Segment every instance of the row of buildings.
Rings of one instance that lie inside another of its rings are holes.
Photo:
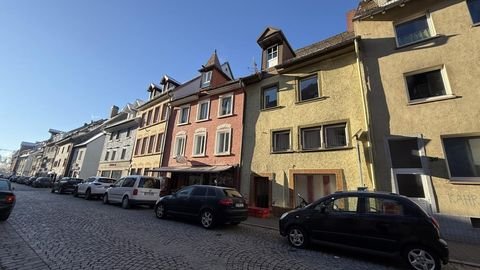
[[[151,84],[148,89],[148,101],[137,100],[121,110],[114,105],[108,119],[90,123],[69,132],[50,130],[51,136],[47,141],[35,144],[22,143],[21,148],[13,158],[12,170],[19,174],[45,173],[58,176],[88,177],[94,175],[118,178],[130,174],[162,176],[166,178],[165,188],[171,190],[190,184],[214,184],[236,187],[247,197],[250,206],[269,209],[274,215],[296,206],[296,194],[300,193],[310,201],[338,190],[351,190],[359,187],[399,193],[410,197],[430,212],[480,218],[480,107],[477,103],[480,96],[480,0],[367,0],[360,2],[358,8],[347,15],[348,31],[299,49],[293,49],[282,30],[269,27],[262,32],[257,41],[261,51],[261,69],[253,74],[235,79],[228,63],[220,63],[216,51],[200,69],[198,76],[182,83],[165,74],[158,84]]]

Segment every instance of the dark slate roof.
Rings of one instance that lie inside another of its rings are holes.
[[[173,92],[173,96],[172,101],[180,99],[197,93],[200,89],[201,76],[198,76],[193,79],[175,88],[172,92]]]
[[[355,14],[354,19],[360,19],[377,14],[385,10],[392,8],[410,1],[411,0],[393,0],[386,4],[382,6],[379,6],[375,0],[362,0],[359,4],[359,5]]]
[[[356,37],[354,32],[344,32],[339,34],[318,42],[299,49],[295,50],[296,57],[290,59],[281,64],[280,67],[288,65],[294,62],[296,62],[317,54],[333,48],[340,45],[352,42]]]
[[[222,70],[221,67],[220,61],[219,61],[216,50],[215,50],[213,54],[211,56],[207,62],[203,67],[203,69],[211,67],[215,67],[219,69],[220,70]]]

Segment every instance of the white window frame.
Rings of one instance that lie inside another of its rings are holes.
[[[194,134],[193,142],[192,155],[194,157],[204,157],[206,152],[206,146],[207,138],[207,134],[205,129],[199,129],[201,130],[197,130]],[[195,153],[197,145],[197,137],[203,137],[203,148],[201,149],[201,153]]]
[[[403,74],[406,93],[407,101],[408,104],[413,104],[445,99],[448,98],[452,98],[456,96],[452,92],[449,81],[447,71],[444,65],[439,65],[441,66],[436,66],[418,70]],[[439,69],[441,74],[445,90],[445,95],[426,98],[412,100],[410,97],[407,78],[409,76],[417,75],[428,72],[434,71]]]
[[[187,105],[179,107],[178,121],[177,125],[184,125],[189,124],[190,105]],[[187,121],[185,122],[181,122],[183,114],[183,111],[186,107],[187,109],[187,118],[186,116]]]
[[[287,129],[283,130],[278,130],[272,131],[272,147],[271,152],[274,153],[279,153],[292,151],[292,133],[291,129]],[[282,134],[284,133],[288,133],[289,137],[289,148],[286,150],[280,150],[276,151],[275,148],[276,144],[277,146],[276,139],[276,135],[278,134]]]
[[[207,100],[199,101],[197,105],[197,113],[196,122],[200,122],[209,120],[210,110],[210,101],[209,99]],[[204,105],[202,104],[207,104],[207,117],[204,119],[200,119],[201,111],[201,105]]]
[[[218,112],[218,118],[225,117],[227,117],[233,115],[234,101],[234,97],[233,93],[228,93],[230,94],[227,94],[219,96],[218,101],[219,99]],[[222,107],[223,99],[227,99],[225,98],[231,98],[230,109],[230,113],[222,115],[221,113],[222,111]]]
[[[181,147],[181,155],[179,156],[185,156],[186,138],[186,134],[180,134],[175,137],[175,147],[173,148],[173,152],[172,157],[176,159],[178,150],[177,152],[178,147]],[[183,144],[181,145],[178,144],[179,140],[178,142],[179,139],[183,139]]]
[[[211,70],[203,73],[202,74],[202,79],[201,86],[202,88],[210,86],[211,81],[212,77],[212,73],[213,73]]]
[[[328,125],[323,125],[322,128],[322,135],[321,139],[325,141],[322,142],[323,148],[328,149],[342,148],[349,147],[350,139],[349,141],[348,134],[348,124],[345,122],[341,123],[340,123]],[[328,144],[327,139],[328,141],[327,134],[327,129],[330,128],[337,128],[340,127],[344,127],[345,134],[346,140],[346,145],[342,146],[335,146],[329,147]]]
[[[444,135],[440,135],[442,148],[446,163],[446,165],[450,181],[453,183],[480,183],[480,177],[454,177],[451,175],[449,163],[445,148],[445,144],[443,139],[454,138],[462,138],[475,137],[479,137],[480,133],[470,133],[466,134],[460,134]]]
[[[266,67],[269,68],[273,67],[277,65],[278,65],[279,48],[278,44],[271,46],[266,49]],[[273,57],[269,59],[270,55],[274,55],[272,54],[276,53],[276,57]],[[269,50],[270,50],[272,49],[272,52],[270,54]],[[275,50],[273,50],[274,49],[275,47]]]
[[[437,35],[430,12],[426,12],[424,13],[416,14],[403,19],[398,21],[394,23],[394,31],[396,44],[397,48],[399,48],[407,46],[427,40],[436,36]],[[401,24],[409,22],[424,16],[426,16],[428,27],[431,35],[429,38],[423,39],[400,45],[398,41],[397,30],[397,26]]]
[[[229,126],[228,128],[222,127],[224,128],[218,128],[216,132],[215,146],[215,150],[214,152],[216,156],[230,155],[231,153],[231,140],[232,130]],[[226,151],[222,152],[218,152],[218,148],[219,144],[220,133],[228,133],[228,138],[229,138],[227,147]]]

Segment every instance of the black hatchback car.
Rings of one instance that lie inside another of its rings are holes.
[[[76,187],[79,183],[83,182],[83,179],[77,178],[63,177],[63,178],[56,180],[53,184],[51,191],[53,193],[56,191],[61,194],[66,192],[73,193]]]
[[[13,189],[9,180],[4,179],[0,179],[0,221],[4,221],[7,220],[14,207],[16,201],[16,197],[14,193],[13,194]]]
[[[295,247],[304,248],[311,242],[372,252],[377,254],[392,255],[401,255],[412,269],[441,269],[441,263],[446,264],[449,259],[449,250],[446,242],[440,238],[439,226],[436,221],[415,203],[405,196],[389,193],[360,191],[356,192],[338,192],[320,199],[302,208],[293,210],[282,215],[279,222],[280,235],[287,237],[290,244]]]
[[[237,225],[241,222],[246,220],[248,216],[248,210],[247,205],[243,197],[236,189],[232,188],[214,186],[200,185],[194,185],[185,187],[174,194],[162,197],[158,200],[155,206],[155,213],[158,218],[164,218],[168,215],[198,218],[203,227],[209,229],[220,223],[229,223],[233,225]]]

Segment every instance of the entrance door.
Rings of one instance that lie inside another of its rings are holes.
[[[425,153],[422,139],[417,137],[400,137],[396,138],[390,138],[388,141],[388,146],[392,168],[392,191],[408,197],[414,201],[425,210],[430,213],[434,212],[434,202],[430,178],[427,176],[425,167],[426,167],[424,159]]]
[[[255,193],[254,191],[255,206],[257,207],[264,208],[268,208],[270,207],[269,200],[270,202],[269,193],[269,179],[266,177],[254,177]]]

